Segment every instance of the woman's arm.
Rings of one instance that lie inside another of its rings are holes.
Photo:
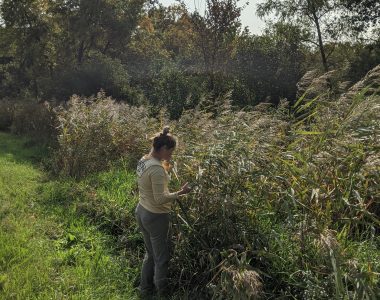
[[[171,193],[165,188],[166,180],[166,176],[165,171],[162,167],[158,166],[157,168],[155,167],[151,174],[152,189],[153,191],[154,200],[159,204],[163,204],[178,199],[181,194],[181,191],[179,191]]]

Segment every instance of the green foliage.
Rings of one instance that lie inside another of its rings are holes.
[[[305,51],[302,45],[302,36],[306,35],[301,28],[283,23],[277,23],[268,28],[265,35],[261,36],[243,36],[239,41],[236,52],[236,55],[232,63],[235,76],[241,80],[247,87],[249,91],[255,91],[254,101],[248,102],[249,97],[242,97],[250,105],[265,101],[273,103],[278,103],[281,98],[294,99],[296,94],[296,84],[304,72],[302,63]]]
[[[379,2],[375,0],[341,0],[343,6],[348,9],[350,13],[346,12],[343,16],[343,19],[346,20],[349,25],[357,32],[361,32],[372,26],[375,27],[379,24],[380,16],[379,12],[380,8]]]
[[[82,64],[78,67],[63,69],[61,73],[52,79],[48,79],[44,82],[46,93],[43,98],[55,98],[63,100],[69,99],[71,95],[76,94],[86,96],[90,96],[96,93],[101,89],[105,90],[109,94],[118,99],[127,101],[129,104],[140,105],[144,103],[144,96],[136,89],[131,87],[129,83],[129,77],[125,66],[117,59],[113,59],[102,54],[98,53],[92,53],[90,57]]]
[[[5,98],[0,100],[0,129],[5,130],[9,130],[13,133],[18,134],[28,135],[40,142],[53,143],[57,133],[55,128],[56,124],[56,115],[53,111],[51,106],[48,102],[38,103],[33,99],[9,99]]]
[[[355,82],[359,80],[371,69],[375,67],[380,64],[380,41],[377,41],[376,43],[365,46],[356,50],[356,56],[352,58],[349,62],[349,67],[346,74],[345,79],[346,79],[352,82]]]
[[[133,105],[150,105],[153,116],[164,106],[168,107],[171,118],[178,119],[183,108],[194,108],[201,94],[216,97],[232,89],[232,102],[240,107],[251,106],[261,102],[279,103],[281,98],[295,99],[296,83],[307,69],[318,67],[315,45],[319,46],[325,70],[333,68],[341,70],[345,80],[356,80],[378,62],[376,31],[373,39],[362,44],[358,43],[356,37],[349,36],[350,49],[358,49],[349,53],[340,50],[346,44],[339,38],[348,34],[342,26],[341,18],[335,16],[347,11],[347,5],[355,8],[353,17],[363,14],[360,9],[369,7],[371,0],[361,4],[351,1],[303,1],[299,6],[297,1],[266,1],[259,6],[258,12],[261,16],[274,11],[281,13],[279,22],[268,22],[266,30],[259,36],[251,35],[247,28],[243,29],[240,18],[243,7],[236,0],[207,0],[205,15],[189,11],[184,2],[167,7],[157,3],[145,3],[141,0],[125,1],[116,0],[82,1],[2,1],[0,11],[3,22],[0,27],[0,98],[68,101],[73,94],[89,97],[102,89],[110,96]],[[294,20],[302,20],[295,25]]]
[[[209,89],[214,92],[215,85],[215,76],[218,74],[227,75],[228,62],[232,57],[241,26],[240,17],[242,8],[238,6],[238,0],[208,0],[206,3],[206,8],[204,16],[200,15],[196,10],[191,16],[194,29],[197,34],[195,37],[195,42],[199,48],[203,59],[204,69],[205,74],[209,77]]]
[[[109,89],[115,97],[128,100],[135,97],[139,94],[128,86],[126,72],[119,59],[135,27],[143,5],[143,1],[83,1],[30,1],[3,1],[0,8],[5,27],[1,28],[3,33],[1,43],[5,45],[0,56],[9,58],[8,62],[2,68],[0,84],[18,96],[27,92],[37,98],[54,97],[65,100],[74,93],[94,94],[101,88]],[[139,99],[133,99],[132,103],[137,103]],[[63,76],[63,82],[59,84]]]
[[[185,74],[174,67],[164,67],[152,79],[151,86],[149,89],[148,96],[150,100],[151,106],[154,111],[153,113],[157,115],[160,109],[164,108],[168,110],[171,118],[176,119],[180,117],[183,110],[184,109],[192,107],[197,104],[197,101],[206,90],[205,84],[202,77],[198,76],[193,76],[190,74]]]

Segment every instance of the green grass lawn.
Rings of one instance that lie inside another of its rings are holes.
[[[77,212],[77,201],[66,201],[65,205],[58,205],[56,201],[50,201],[52,187],[62,184],[58,181],[49,181],[47,176],[38,166],[38,161],[45,155],[45,151],[29,142],[27,138],[17,137],[0,131],[0,299],[137,299],[133,283],[138,270],[130,267],[128,253],[113,248],[115,237],[103,230],[86,216]]]

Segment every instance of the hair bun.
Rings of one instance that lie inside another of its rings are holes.
[[[170,129],[170,127],[168,126],[166,126],[163,128],[162,135],[167,135],[169,133]]]

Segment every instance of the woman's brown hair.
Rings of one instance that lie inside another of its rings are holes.
[[[174,136],[169,133],[170,129],[169,126],[165,126],[162,132],[157,133],[153,138],[151,138],[152,142],[152,146],[154,150],[154,151],[158,151],[164,146],[168,147],[166,148],[168,149],[175,148],[177,144],[177,140]],[[172,167],[172,166],[169,161],[164,160],[166,161],[161,162],[162,165],[166,171],[169,171]]]
[[[168,147],[166,148],[168,149],[175,148],[177,144],[177,140],[174,136],[169,133],[170,129],[169,126],[165,126],[162,131],[162,132],[157,133],[151,140],[152,140],[152,146],[154,150],[154,151],[158,151],[164,146]]]

